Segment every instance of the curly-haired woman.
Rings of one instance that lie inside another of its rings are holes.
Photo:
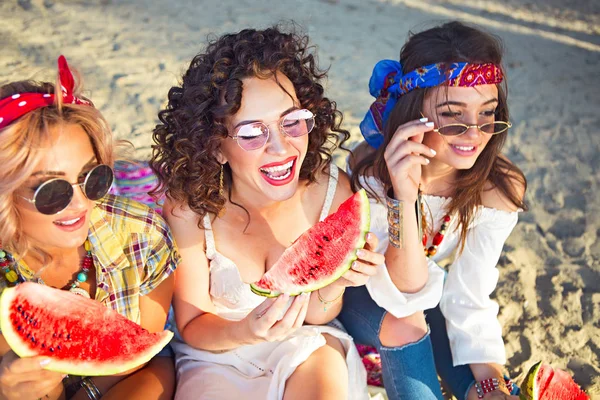
[[[325,97],[320,81],[326,74],[318,69],[307,38],[272,28],[260,31],[249,29],[220,37],[193,59],[179,86],[170,89],[168,107],[158,115],[161,121],[154,133],[156,143],[152,163],[167,196],[164,213],[179,245],[183,260],[176,277],[174,308],[180,340],[174,345],[178,375],[177,399],[241,399],[355,399],[367,397],[365,372],[350,336],[330,326],[319,326],[334,320],[341,308],[341,298],[346,287],[363,285],[383,261],[383,256],[369,250],[377,245],[374,235],[368,234],[366,248],[359,252],[359,261],[337,281],[314,293],[297,296],[293,301],[286,295],[266,300],[250,292],[249,283],[259,279],[303,232],[335,210],[352,192],[348,177],[331,164],[331,151],[350,134],[340,128],[341,116],[334,103]]]
[[[33,281],[94,299],[153,332],[163,331],[173,291],[173,272],[179,260],[168,226],[156,212],[139,203],[107,194],[113,180],[112,166],[115,157],[111,132],[107,123],[90,101],[81,97],[81,85],[73,76],[63,56],[59,60],[59,85],[43,82],[25,81],[13,82],[0,87],[0,230],[0,293],[7,287],[26,281]],[[175,384],[174,364],[169,357],[156,357],[146,365],[128,374],[97,377],[69,377],[63,381],[63,374],[43,369],[52,366],[52,359],[45,357],[18,357],[8,346],[4,337],[0,334],[0,399],[87,399],[171,399]]]

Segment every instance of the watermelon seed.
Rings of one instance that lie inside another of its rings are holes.
[[[322,256],[322,253],[320,251],[316,251],[315,255],[316,254],[318,256]]]
[[[323,249],[323,246],[319,244],[317,244],[317,246],[319,249]]]
[[[23,310],[21,305],[18,305],[17,309],[19,312],[23,312],[21,311]]]
[[[21,331],[22,330],[22,326],[20,324],[17,328],[18,331]]]
[[[42,349],[46,348],[45,347],[45,343],[42,343],[41,346]]]
[[[70,333],[67,333],[66,340],[70,340],[71,338],[71,337]]]
[[[324,240],[328,242],[331,240],[326,236],[324,234],[323,239]]]
[[[61,350],[61,346],[59,345],[57,345],[57,350]]]
[[[49,351],[52,352],[54,352],[54,348],[53,347],[49,347]]]
[[[33,337],[35,336],[31,336],[30,341],[31,339],[31,342],[35,344],[36,343],[36,339]]]

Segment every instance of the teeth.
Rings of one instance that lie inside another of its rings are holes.
[[[462,151],[471,151],[476,147],[472,146],[462,146],[454,145],[454,147]]]
[[[270,174],[267,173],[267,175],[270,179],[275,180],[283,180],[289,177],[291,173],[291,170],[288,170],[284,175],[280,176],[274,176]]]
[[[269,173],[270,172],[279,172],[284,171],[291,168],[293,164],[294,161],[293,160],[285,164],[277,166],[264,168],[261,168],[261,171]]]
[[[74,224],[78,222],[81,218],[76,218],[76,219],[65,221],[56,221],[56,224],[60,225],[69,226]]]

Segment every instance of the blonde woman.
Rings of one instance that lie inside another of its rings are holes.
[[[65,59],[58,60],[60,89],[49,83],[28,81],[10,83],[0,88],[0,230],[0,292],[6,287],[26,281],[33,281],[95,299],[153,332],[163,330],[173,290],[172,273],[180,260],[165,221],[152,210],[138,203],[107,195],[113,179],[113,143],[109,127],[97,109],[87,100],[81,97]],[[120,376],[94,377],[71,377],[67,379],[60,373],[43,370],[53,362],[45,357],[18,358],[10,349],[0,335],[0,399],[68,398],[85,399],[171,399],[174,386],[173,362],[167,357],[157,357],[145,366]]]

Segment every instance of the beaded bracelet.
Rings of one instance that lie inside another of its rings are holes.
[[[87,395],[90,400],[100,400],[102,396],[101,392],[99,390],[91,378],[87,377],[84,377],[80,382],[81,387],[84,389]]]
[[[513,387],[513,385],[511,380],[507,378],[504,379],[504,381],[500,381],[496,378],[489,378],[475,383],[476,391],[479,399],[483,399],[486,394],[500,389],[500,387],[505,387],[511,394]]]
[[[335,299],[331,300],[327,300],[320,296],[320,290],[321,289],[317,290],[317,295],[319,300],[324,306],[323,311],[327,311],[327,309],[328,305],[336,303],[343,295],[345,292],[345,287],[344,289]]]
[[[403,212],[404,202],[394,199],[391,195],[392,189],[389,189],[386,195],[388,229],[388,233],[389,243],[396,248],[404,248],[403,221]]]

